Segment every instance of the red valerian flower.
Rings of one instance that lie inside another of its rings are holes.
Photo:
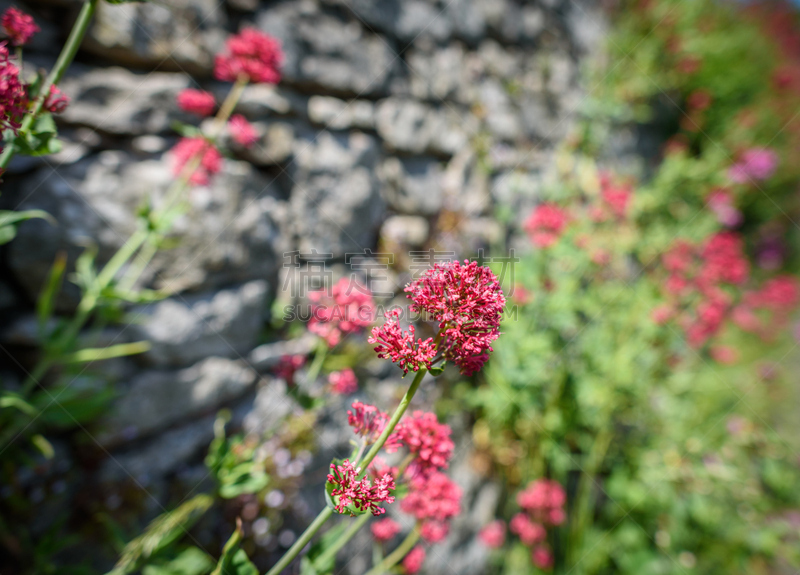
[[[346,368],[345,370],[330,373],[328,379],[333,391],[338,394],[346,395],[357,391],[358,387],[358,381],[352,369]]]
[[[21,119],[25,112],[28,104],[27,94],[19,78],[19,68],[9,60],[9,52],[4,42],[0,42],[0,129],[11,129],[16,133],[21,124]]]
[[[558,482],[545,479],[540,479],[531,483],[521,492],[517,496],[517,503],[530,514],[535,520],[545,524],[558,525],[564,522],[565,516],[563,508],[566,502],[566,495],[563,488]]]
[[[747,280],[749,273],[749,264],[744,255],[743,240],[739,235],[731,232],[720,232],[711,237],[702,248],[701,255],[704,261],[698,278],[701,288],[710,283],[726,282],[732,284],[741,284]]]
[[[449,526],[447,523],[436,521],[426,521],[421,525],[420,532],[421,537],[426,541],[430,543],[436,543],[443,540],[449,532]]]
[[[797,279],[791,276],[785,275],[781,275],[768,280],[757,293],[755,299],[758,305],[762,307],[774,310],[790,310],[796,306],[800,297],[800,290]]]
[[[254,127],[240,114],[234,114],[230,119],[228,123],[228,129],[231,136],[237,143],[246,148],[250,148],[258,139],[258,135]]]
[[[417,476],[411,479],[409,486],[409,493],[401,502],[401,510],[412,515],[421,522],[427,521],[444,522],[459,514],[460,510],[461,488],[442,472],[435,472],[427,476]]]
[[[773,150],[766,148],[752,148],[743,153],[740,160],[729,169],[728,176],[733,182],[740,183],[745,183],[751,180],[765,180],[770,178],[776,170],[778,163],[778,156]]]
[[[213,113],[216,106],[214,95],[206,91],[194,89],[185,89],[178,93],[176,100],[178,105],[182,110],[204,117],[209,116]]]
[[[375,442],[381,435],[390,419],[387,413],[381,411],[375,406],[363,403],[359,401],[355,401],[352,405],[352,410],[348,410],[348,423],[353,429],[354,433],[364,438],[370,444]],[[391,453],[397,450],[402,444],[402,440],[397,428],[389,435],[383,447],[387,452]]]
[[[239,34],[231,36],[226,43],[227,53],[216,55],[214,74],[217,79],[224,81],[236,81],[241,77],[245,77],[251,82],[277,84],[280,79],[280,66],[283,60],[283,55],[279,41],[253,28],[245,28]]]
[[[371,526],[371,531],[374,538],[380,542],[385,542],[390,540],[396,536],[401,530],[401,526],[395,521],[390,518],[386,518],[381,520],[373,522]]]
[[[41,30],[35,23],[33,17],[11,6],[0,18],[0,23],[14,45],[19,46],[26,44],[33,34]]]
[[[211,175],[218,173],[222,166],[222,156],[215,146],[203,137],[183,137],[171,150],[173,158],[173,173],[177,176],[182,173],[186,165],[200,157],[200,165],[189,177],[189,183],[196,185],[208,185]]]
[[[309,331],[323,338],[329,346],[333,347],[339,343],[343,335],[356,332],[370,325],[373,320],[375,305],[370,291],[365,287],[347,278],[342,278],[331,288],[330,296],[323,290],[314,291],[310,292],[308,297],[311,302],[311,318],[308,325]]]
[[[281,357],[277,366],[274,370],[275,375],[284,379],[287,383],[290,386],[294,385],[294,376],[297,370],[298,370],[305,364],[306,360],[305,356],[301,355],[285,355]]]
[[[465,260],[463,265],[458,261],[436,264],[421,277],[406,287],[407,297],[413,301],[412,310],[420,312],[425,311],[438,323],[442,338],[439,348],[445,360],[455,362],[463,375],[470,375],[479,370],[488,359],[490,351],[494,351],[490,344],[499,337],[499,326],[505,300],[499,281],[489,268]]]
[[[546,530],[541,524],[534,522],[524,513],[518,513],[510,520],[509,528],[511,532],[519,536],[520,540],[526,545],[530,546],[546,538]]]
[[[601,192],[601,196],[603,200],[610,209],[613,214],[618,218],[622,219],[626,216],[632,193],[629,187],[621,185],[612,185],[610,181],[607,184],[602,186]]]
[[[327,479],[334,487],[331,492],[331,497],[339,499],[334,508],[341,514],[348,512],[347,507],[353,505],[357,510],[368,511],[377,516],[385,513],[385,509],[377,505],[382,502],[393,503],[395,499],[390,493],[396,487],[394,479],[391,475],[387,474],[375,480],[373,485],[366,477],[358,479],[360,468],[356,468],[349,460],[345,460],[341,466],[333,463],[330,466],[332,473],[328,474]],[[350,512],[352,517],[355,513]]]
[[[69,98],[61,92],[57,86],[52,85],[49,94],[45,100],[44,105],[45,108],[52,113],[63,113],[69,104]]]
[[[370,344],[377,344],[374,349],[377,353],[379,358],[388,359],[395,363],[407,374],[409,370],[416,371],[423,367],[431,369],[431,364],[436,354],[436,349],[433,338],[415,340],[415,329],[412,324],[407,332],[400,329],[398,319],[401,313],[396,309],[385,312],[386,322],[381,326],[372,328],[372,336],[367,339]]]
[[[524,225],[524,229],[528,234],[533,244],[541,248],[545,248],[552,245],[557,241],[567,224],[568,220],[567,214],[560,208],[554,204],[544,203],[536,207],[527,220]]]
[[[484,527],[479,533],[478,538],[488,547],[494,549],[502,547],[505,542],[505,538],[506,528],[505,523],[501,520],[495,520]]]
[[[452,432],[448,425],[439,423],[435,414],[430,412],[415,411],[410,417],[403,420],[395,431],[402,443],[408,448],[411,453],[417,454],[417,458],[413,461],[414,469],[424,474],[447,467],[454,450],[454,444],[450,437]]]
[[[553,555],[549,548],[545,545],[542,545],[535,548],[532,553],[532,561],[539,569],[548,569],[552,567],[553,563]]]
[[[415,575],[421,568],[426,556],[425,550],[420,546],[416,546],[410,551],[402,561],[402,565],[407,575]]]
[[[721,364],[728,365],[735,363],[738,358],[738,353],[733,347],[720,345],[711,347],[710,352],[711,357],[717,362]]]

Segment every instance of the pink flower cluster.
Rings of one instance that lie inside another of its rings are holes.
[[[735,206],[732,194],[727,189],[713,189],[708,197],[707,203],[709,207],[716,216],[718,221],[723,225],[727,227],[735,227],[741,224],[743,220],[743,215]]]
[[[385,542],[390,540],[396,536],[401,530],[401,526],[395,521],[390,518],[386,518],[379,521],[376,521],[371,524],[371,531],[374,538],[380,542]]]
[[[344,395],[357,391],[358,387],[358,381],[352,369],[346,368],[346,369],[329,374],[328,380],[334,393]]]
[[[49,93],[45,100],[44,105],[45,108],[52,113],[63,113],[69,104],[69,98],[61,92],[57,86],[52,85]]]
[[[402,561],[402,565],[405,571],[406,575],[413,575],[419,572],[426,557],[426,551],[420,546],[416,546],[410,551]]]
[[[4,41],[0,46],[0,129],[7,129],[18,130],[21,124],[21,119],[27,108],[28,104],[27,94],[25,88],[20,80],[18,67],[10,61],[10,56]]]
[[[183,173],[186,165],[200,158],[200,164],[189,177],[189,183],[196,185],[207,185],[212,175],[218,173],[222,166],[222,156],[215,146],[204,137],[196,136],[181,138],[171,151],[173,162],[173,174],[177,176]]]
[[[728,176],[731,181],[742,184],[751,181],[757,181],[769,179],[774,173],[778,164],[778,156],[774,151],[767,148],[753,148],[744,152],[741,156],[740,160],[729,169]]]
[[[338,513],[342,514],[349,511],[352,517],[356,514],[346,509],[351,505],[356,509],[362,511],[368,511],[377,516],[385,513],[385,509],[377,505],[382,502],[393,503],[395,499],[390,493],[396,487],[394,479],[390,474],[386,474],[372,482],[367,478],[357,479],[361,469],[356,467],[346,459],[341,466],[334,463],[330,465],[332,473],[328,474],[327,479],[333,486],[331,495],[336,502],[335,507]]]
[[[245,28],[238,34],[230,37],[226,43],[226,52],[216,56],[214,74],[217,79],[224,81],[237,81],[241,76],[252,82],[276,84],[280,79],[280,66],[283,60],[283,55],[279,41],[253,28]]]
[[[385,312],[386,321],[382,326],[373,328],[371,337],[367,341],[372,344],[377,344],[374,349],[377,353],[379,358],[388,359],[398,364],[406,375],[409,370],[416,371],[423,367],[431,369],[431,364],[437,352],[432,338],[415,340],[415,329],[412,324],[406,332],[399,327],[400,310],[395,309]]]
[[[305,356],[301,355],[285,355],[280,358],[277,367],[273,370],[275,375],[284,379],[290,387],[294,385],[294,377],[296,372],[305,364],[306,360]]]
[[[517,502],[523,510],[512,518],[509,524],[510,531],[518,536],[523,544],[533,548],[531,557],[534,564],[541,569],[551,568],[553,561],[552,553],[546,541],[547,533],[546,527],[560,525],[565,521],[565,515],[564,506],[566,502],[566,495],[561,485],[554,481],[542,479],[530,483],[525,489],[517,495]]]
[[[407,447],[410,452],[417,455],[412,465],[416,474],[428,475],[439,469],[447,468],[454,449],[454,444],[450,437],[451,429],[448,425],[439,423],[435,414],[430,412],[415,411],[412,415],[401,421],[395,431],[400,442]]]
[[[245,117],[240,114],[234,114],[230,119],[228,123],[228,130],[233,140],[243,147],[248,148],[252,147],[258,140],[258,135],[254,127],[247,121]]]
[[[490,548],[495,549],[502,547],[505,542],[506,528],[505,523],[501,520],[495,520],[484,527],[479,533],[479,538],[483,544]]]
[[[749,264],[744,253],[744,246],[741,237],[732,232],[722,232],[711,236],[700,248],[680,240],[662,259],[669,276],[664,287],[672,301],[669,307],[663,307],[654,311],[654,320],[662,323],[683,309],[679,319],[691,346],[700,347],[719,331],[730,309],[731,297],[722,287],[740,285],[747,281],[749,274]]]
[[[630,185],[615,183],[610,174],[605,173],[600,175],[600,195],[603,201],[605,207],[609,209],[614,217],[618,219],[624,219],[627,215],[628,208],[633,194]]]
[[[368,444],[374,443],[379,438],[390,418],[387,413],[381,411],[375,406],[363,403],[359,401],[355,401],[352,405],[352,410],[348,410],[348,423],[353,429],[354,433],[365,438]],[[383,447],[390,453],[396,450],[400,445],[396,430],[390,435]]]
[[[412,515],[421,523],[420,531],[423,538],[427,541],[433,543],[440,541],[445,538],[449,530],[448,521],[460,513],[461,489],[449,478],[443,473],[436,471],[426,476],[422,475],[414,477],[410,482],[408,495],[401,502],[401,510]]]
[[[491,343],[498,338],[501,315],[505,305],[505,299],[498,280],[489,268],[465,260],[463,265],[457,261],[434,265],[423,276],[406,287],[407,297],[413,301],[412,310],[427,312],[439,325],[442,340],[439,347],[445,360],[455,362],[463,375],[470,375],[481,369],[493,350]]]
[[[800,287],[796,278],[788,275],[780,275],[766,281],[760,289],[745,292],[740,302],[732,311],[732,319],[737,326],[746,331],[760,335],[764,339],[768,339],[777,331],[785,326],[789,317],[789,312],[796,308],[800,300]]]
[[[27,43],[34,33],[41,31],[35,23],[33,18],[29,15],[11,6],[0,18],[0,24],[11,41],[16,46],[21,46]]]
[[[339,343],[343,335],[356,332],[370,325],[373,320],[375,305],[370,291],[365,287],[351,281],[346,278],[341,278],[331,289],[330,296],[323,290],[314,291],[309,293],[309,299],[312,303],[310,320],[308,326],[309,331],[325,339],[329,346],[333,347]]]
[[[528,234],[532,243],[539,248],[546,248],[554,244],[562,234],[569,220],[567,213],[563,210],[554,204],[548,203],[544,203],[537,206],[526,221],[524,225],[524,229]]]
[[[213,113],[216,106],[214,95],[206,91],[194,89],[184,89],[176,96],[176,102],[181,109],[187,112],[203,117],[209,116]]]

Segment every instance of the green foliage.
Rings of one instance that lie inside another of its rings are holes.
[[[46,212],[39,210],[29,210],[14,212],[15,211],[0,210],[0,245],[10,242],[16,235],[19,224],[30,219],[37,218],[44,219],[51,223],[55,223],[51,215]]]
[[[250,561],[243,549],[239,547],[242,537],[241,521],[237,519],[237,525],[233,534],[224,547],[222,554],[212,575],[259,575],[259,571]]]
[[[215,437],[210,446],[206,460],[206,464],[216,480],[218,493],[222,498],[231,499],[247,493],[256,493],[264,489],[270,483],[270,476],[265,472],[262,460],[257,462],[254,456],[257,445],[251,441],[247,441],[241,436],[226,438],[225,431],[225,426],[230,416],[228,412],[223,412],[217,418],[214,425]]]

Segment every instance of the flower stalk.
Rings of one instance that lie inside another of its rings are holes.
[[[365,574],[367,575],[382,575],[402,560],[414,546],[420,538],[420,530],[419,525],[416,525],[399,546],[391,553],[384,558],[381,562]]]

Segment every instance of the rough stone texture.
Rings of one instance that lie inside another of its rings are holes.
[[[152,349],[140,357],[152,364],[160,366],[189,365],[205,357],[218,356],[237,358],[247,353],[255,344],[262,325],[268,285],[262,280],[256,280],[234,288],[201,294],[180,295],[147,306],[137,307],[130,310],[132,337],[152,342]]]
[[[436,159],[424,158],[388,158],[381,166],[378,172],[384,184],[383,188],[384,196],[391,207],[401,213],[431,215],[438,213],[442,206],[442,171]]]
[[[213,409],[244,394],[256,382],[256,374],[245,362],[216,357],[210,357],[189,368],[176,371],[147,371],[134,378],[101,425],[101,432],[95,437],[103,445],[112,445],[123,441],[145,436]]]

